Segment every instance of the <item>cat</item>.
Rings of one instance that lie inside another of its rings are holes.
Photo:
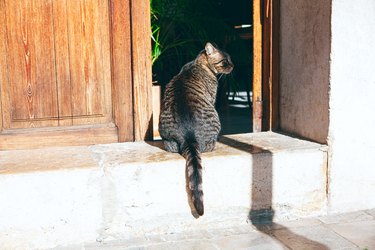
[[[230,74],[234,66],[229,55],[208,42],[205,47],[198,55],[196,59],[184,65],[181,70],[166,86],[165,92],[161,108],[159,123],[159,132],[164,142],[164,146],[167,151],[179,153],[186,159],[186,168],[187,188],[196,212],[201,216],[204,214],[202,179],[201,152],[213,151],[221,128],[219,117],[215,107],[216,94],[218,86],[218,76],[224,74]]]

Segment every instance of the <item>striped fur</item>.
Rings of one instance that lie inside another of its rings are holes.
[[[202,178],[201,152],[211,151],[214,149],[217,138],[221,128],[219,117],[215,109],[215,102],[218,83],[217,78],[218,74],[228,74],[234,69],[229,55],[221,51],[210,43],[207,43],[204,50],[200,53],[194,61],[190,62],[183,66],[179,74],[174,77],[166,87],[160,115],[159,132],[164,141],[165,149],[171,152],[177,152],[183,155],[186,160],[186,164],[187,186],[189,191],[196,211],[199,215],[203,215],[204,211],[203,201]]]
[[[195,139],[194,134],[188,133],[185,138],[186,139],[184,144],[182,147],[182,154],[186,160],[186,175],[188,183],[188,189],[190,193],[192,201],[196,210],[199,215],[203,215],[204,211],[203,199],[202,178],[202,171],[201,158],[199,150],[199,146]]]

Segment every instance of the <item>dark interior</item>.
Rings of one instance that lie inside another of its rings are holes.
[[[252,131],[252,113],[251,100],[252,78],[252,1],[244,0],[221,1],[207,0],[151,0],[153,43],[153,80],[162,86],[162,90],[172,77],[178,73],[184,64],[194,59],[199,52],[204,48],[204,44],[208,41],[216,43],[220,48],[230,54],[235,67],[231,74],[220,78],[216,106],[220,116],[222,127],[222,134],[246,133]]]

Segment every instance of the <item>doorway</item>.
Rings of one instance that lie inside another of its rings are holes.
[[[257,132],[276,128],[268,125],[273,117],[270,113],[271,99],[272,80],[269,73],[274,71],[270,63],[273,55],[277,53],[276,44],[268,41],[274,37],[268,34],[276,30],[269,29],[272,25],[270,21],[274,14],[272,10],[277,8],[274,0],[260,1],[236,0],[232,1],[196,0],[189,1],[185,0],[172,1],[164,0],[151,0],[152,60],[153,82],[161,86],[162,90],[172,77],[178,73],[184,64],[194,59],[203,48],[207,41],[214,42],[223,50],[230,54],[235,67],[230,75],[220,78],[216,106],[222,125],[222,134],[229,134]],[[268,48],[274,46],[273,51]]]
[[[252,127],[252,89],[253,67],[252,63],[253,59],[253,22],[252,17],[253,10],[252,2],[244,0],[225,1],[221,0],[216,2],[221,17],[230,28],[233,34],[230,40],[226,41],[225,48],[232,57],[235,67],[231,75],[227,78],[221,79],[219,87],[217,106],[222,126],[222,134],[233,134],[253,132]]]
[[[160,85],[163,93],[165,86],[180,70],[182,66],[196,57],[199,52],[203,49],[206,42],[213,42],[222,50],[226,51],[230,55],[235,66],[233,72],[220,78],[216,104],[216,108],[219,114],[222,126],[222,134],[243,133],[252,132],[252,109],[251,105],[252,73],[252,2],[245,0],[226,1],[202,0],[179,0],[175,1],[161,0],[151,0],[152,59],[152,67],[154,84]]]

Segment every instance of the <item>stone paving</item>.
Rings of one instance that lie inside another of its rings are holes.
[[[156,250],[161,249],[169,250],[184,249],[188,250],[195,249],[199,250],[222,249],[243,249],[266,250],[292,249],[299,250],[308,250],[312,249],[321,250],[329,249],[336,250],[346,250],[353,249],[370,250],[375,249],[375,209],[369,210],[329,216],[287,221],[279,221],[275,222],[271,225],[264,225],[256,227],[250,224],[223,229],[214,229],[201,231],[197,230],[189,232],[159,235],[146,235],[140,238],[118,241],[115,240],[60,248],[55,248],[59,250],[77,249],[98,250],[130,250],[143,249]]]

